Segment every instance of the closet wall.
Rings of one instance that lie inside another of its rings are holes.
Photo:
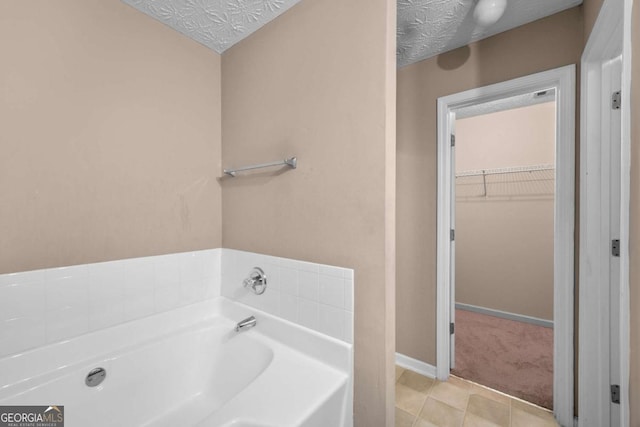
[[[456,121],[456,174],[469,175],[468,171],[487,170],[485,187],[482,174],[456,177],[456,302],[549,320],[553,320],[553,301],[554,171],[491,174],[491,170],[523,166],[555,165],[555,102],[550,102],[526,107],[462,119]]]

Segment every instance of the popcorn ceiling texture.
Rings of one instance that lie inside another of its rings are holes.
[[[508,0],[504,16],[495,24],[485,28],[477,26],[473,18],[473,8],[478,0],[398,0],[397,29],[397,64],[401,67],[468,44],[581,4],[583,0]],[[299,2],[301,0],[121,0],[221,54],[226,50],[251,34]]]
[[[477,0],[398,0],[397,56],[398,66],[402,67],[496,34],[542,18],[581,4],[583,0],[508,0],[504,16],[495,24],[485,28],[477,26],[473,18],[473,8]]]
[[[473,8],[478,0],[398,0],[397,61],[399,67],[411,64],[545,17],[581,4],[583,0],[509,0],[503,17],[495,24],[485,28],[477,26],[473,18]],[[289,9],[301,0],[121,0],[126,3],[219,53],[228,49]]]
[[[212,49],[220,54],[281,14],[301,0],[121,0],[144,13],[166,24],[176,30]]]

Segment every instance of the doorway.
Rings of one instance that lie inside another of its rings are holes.
[[[574,162],[575,66],[568,66],[444,97],[438,100],[438,197],[437,328],[437,375],[440,380],[446,380],[455,364],[456,262],[456,203],[455,194],[456,172],[456,115],[482,105],[499,104],[504,100],[531,96],[553,94],[556,100],[555,117],[555,175],[553,197],[553,326],[553,402],[554,414],[561,425],[570,425],[573,421],[573,356],[574,224],[575,207],[574,192]],[[493,167],[492,175],[521,174],[535,174],[540,177],[549,172],[550,165],[542,163],[507,167]],[[482,185],[477,188],[486,197],[490,190],[496,191],[497,186],[486,183],[490,176],[480,171],[467,171],[468,176],[476,174],[473,179],[482,180]],[[502,186],[502,191],[514,191],[514,185]]]
[[[457,376],[552,410],[553,404],[554,201],[555,185],[555,125],[556,105],[554,88],[506,98],[456,110],[454,162],[455,176],[453,190],[455,242],[454,277],[451,284],[455,329],[452,341],[451,373]]]

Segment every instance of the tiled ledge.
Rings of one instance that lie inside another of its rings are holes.
[[[0,357],[59,341],[153,314],[162,312],[220,295],[220,265],[221,249],[208,250],[47,269],[0,275]]]
[[[353,270],[227,249],[206,250],[23,272],[0,275],[0,358],[9,355],[73,337],[222,295],[349,343],[353,342]],[[254,266],[263,267],[268,277],[268,286],[264,295],[256,296],[241,284]]]
[[[352,269],[330,266],[228,249],[222,249],[222,283],[221,288],[223,296],[254,307],[293,322],[349,343],[353,342],[354,273]],[[264,294],[256,295],[243,287],[243,281],[249,274],[253,267],[260,267],[266,273],[268,286]]]

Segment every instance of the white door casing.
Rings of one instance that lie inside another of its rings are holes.
[[[625,427],[629,425],[629,211],[630,185],[630,64],[631,0],[605,0],[585,48],[581,61],[581,82],[580,241],[579,392],[579,410],[578,425],[586,427],[607,425]],[[621,104],[618,110],[612,109],[612,93],[621,91]],[[611,385],[619,385],[620,404],[612,403]],[[612,254],[612,239],[619,239],[619,258]]]
[[[456,201],[455,185],[451,185],[451,224],[452,236],[450,248],[451,248],[450,263],[450,324],[455,325],[455,317],[456,313],[455,309],[456,293],[455,281],[456,263],[456,259],[455,255],[456,251],[455,231],[456,225]],[[451,182],[455,183],[456,169],[455,158],[455,128],[456,114],[454,111],[450,111],[449,121],[450,125],[452,143],[450,144],[451,154]],[[455,329],[454,327],[449,336],[450,342],[450,369],[455,369]]]
[[[455,185],[452,152],[449,139],[452,132],[451,113],[460,108],[504,98],[552,88],[556,89],[556,181],[554,210],[554,415],[563,426],[573,425],[573,346],[574,280],[575,166],[575,65],[571,65],[443,97],[438,99],[438,122],[437,257],[437,378],[445,381],[449,376],[451,361],[451,350],[449,325],[453,309],[451,286],[454,275],[450,234],[454,201],[451,187]]]

